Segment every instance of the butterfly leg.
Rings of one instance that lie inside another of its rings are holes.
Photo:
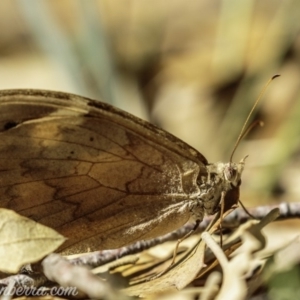
[[[180,243],[190,236],[196,231],[199,226],[199,225],[201,222],[201,220],[196,220],[194,227],[184,236],[180,239],[178,239],[173,253],[173,257],[171,262],[169,266],[161,272],[157,274],[150,278],[150,280],[152,280],[160,277],[166,273],[171,269],[175,262],[176,257],[179,245],[180,245]]]
[[[220,205],[221,203],[220,219],[221,220],[219,225],[220,235],[220,247],[222,248],[223,243],[222,226],[222,220],[224,212],[225,202],[225,198],[226,192],[224,191],[222,191],[221,196]]]
[[[173,253],[173,257],[170,265],[168,268],[169,269],[175,262],[176,257],[179,245],[180,245],[180,243],[189,237],[196,231],[199,226],[199,225],[201,222],[200,220],[196,220],[196,222],[194,228],[190,231],[184,236],[180,239],[178,239]]]

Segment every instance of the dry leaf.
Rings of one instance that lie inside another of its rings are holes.
[[[279,209],[272,209],[262,220],[256,224],[250,221],[248,227],[244,225],[244,232],[240,231],[241,235],[242,243],[241,247],[235,251],[232,259],[228,261],[222,249],[211,239],[209,239],[211,248],[221,265],[223,270],[223,282],[219,293],[216,299],[237,299],[235,300],[245,299],[247,292],[246,274],[252,272],[258,265],[258,260],[256,257],[255,253],[265,247],[265,239],[261,232],[264,226],[273,221],[279,216]],[[207,236],[207,232],[203,233],[204,237]]]
[[[148,281],[152,278],[147,273],[147,278],[143,282],[135,284],[133,278],[131,281],[132,286],[125,289],[126,294],[144,297],[168,291],[173,292],[177,291],[185,287],[193,281],[197,277],[202,277],[211,270],[211,265],[216,266],[220,263],[214,258],[207,261],[207,257],[210,251],[205,251],[206,244],[203,240],[199,239],[182,255],[168,272],[158,278]],[[240,256],[238,251],[235,252],[237,256],[236,260],[245,255],[250,255],[248,252],[256,251],[264,247],[265,243],[260,231],[266,225],[278,217],[278,209],[274,209],[264,218],[258,223],[251,220],[247,226],[244,226],[244,231],[239,231],[239,237],[234,234],[235,238],[235,243],[239,246],[241,242],[240,241],[245,235],[247,232],[248,236],[253,236],[253,239],[247,237],[247,249],[242,251]],[[255,266],[252,262],[256,261],[254,257],[253,260],[247,261],[245,266],[239,262],[235,272],[239,277],[241,272],[242,274],[247,266]],[[216,220],[207,231],[211,234],[217,230],[220,220],[216,218]],[[233,270],[226,268],[224,276],[229,279],[229,283],[233,282],[229,277],[233,274]],[[229,256],[235,248],[235,244],[230,244],[224,255]],[[136,271],[140,277],[143,276],[143,270]],[[151,266],[147,266],[145,273]],[[232,243],[232,239],[229,237],[229,241]],[[240,266],[240,270],[238,273],[237,271]],[[231,212],[227,211],[225,215]],[[224,246],[226,249],[226,240]],[[201,270],[201,276],[198,275]],[[134,276],[132,273],[131,278]]]
[[[16,273],[22,265],[35,262],[41,259],[48,254],[56,250],[65,240],[65,238],[54,230],[31,220],[25,217],[19,215],[13,211],[6,209],[0,209],[0,270],[7,273]]]
[[[159,277],[152,280],[150,276],[146,281],[128,288],[124,289],[125,293],[129,295],[137,295],[142,297],[162,292],[171,291],[175,292],[187,286],[190,282],[194,280],[197,275],[204,266],[205,245],[204,241],[200,238],[197,242],[186,251],[183,256],[178,259],[176,263],[166,273]],[[218,227],[220,223],[219,215],[218,214],[208,229],[209,233],[213,233]],[[233,210],[229,210],[223,215],[225,216]]]
[[[170,271],[158,278],[135,285],[125,289],[124,290],[125,293],[132,296],[135,295],[142,297],[162,292],[171,291],[175,292],[183,288],[194,279],[194,278],[203,266],[203,262],[205,250],[205,243],[197,241],[197,243],[186,254],[181,260],[180,263],[176,264]]]

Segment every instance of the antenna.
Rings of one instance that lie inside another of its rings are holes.
[[[233,156],[240,142],[246,134],[248,134],[251,129],[258,124],[261,126],[264,124],[259,122],[255,122],[247,129],[245,129],[248,122],[254,110],[264,94],[266,90],[272,81],[276,78],[280,76],[281,75],[276,74],[268,80],[268,81],[263,88],[253,106],[246,119],[239,135],[233,149],[229,162],[231,163],[232,161]]]

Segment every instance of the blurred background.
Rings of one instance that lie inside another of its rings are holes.
[[[88,1],[72,0],[1,0],[0,5],[0,89],[23,88],[33,88],[57,90],[78,94],[110,103],[164,128],[197,149],[211,162],[228,161],[234,145],[247,115],[259,93],[269,78],[276,74],[281,74],[280,78],[272,82],[250,123],[255,119],[264,121],[265,127],[255,127],[240,144],[234,158],[236,162],[248,154],[241,192],[241,199],[247,207],[284,201],[299,201],[300,187],[300,104],[299,100],[300,56],[300,2],[296,0],[267,0],[263,1],[245,0],[197,0],[191,1],[177,0],[153,1],[139,0],[92,0]]]

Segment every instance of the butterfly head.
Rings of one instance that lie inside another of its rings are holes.
[[[236,187],[240,185],[241,181],[241,175],[244,168],[246,158],[248,157],[246,156],[238,163],[234,163],[230,162],[224,165],[223,173],[225,181],[231,184]]]

